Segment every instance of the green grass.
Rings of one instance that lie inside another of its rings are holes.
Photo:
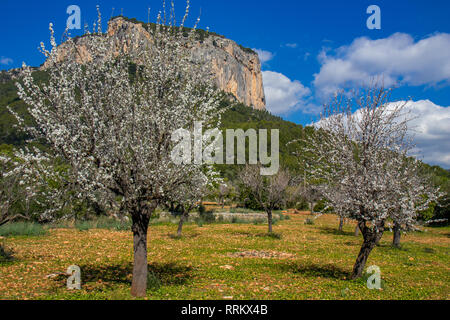
[[[16,222],[14,223],[9,223],[4,225],[0,227],[0,236],[4,237],[19,236],[41,236],[46,234],[47,229],[41,225],[37,223],[31,222]]]
[[[112,218],[102,217],[95,220],[79,221],[75,222],[75,228],[81,231],[85,231],[93,229],[97,229],[114,230],[120,231],[131,230],[131,222],[127,221],[120,221]]]
[[[126,231],[131,230],[131,221],[119,220],[113,218],[105,217],[100,217],[96,219],[85,220],[69,221],[61,221],[53,223],[48,228],[55,229],[69,229],[74,228],[81,231],[86,231],[96,229],[112,230],[121,231]]]
[[[357,280],[349,280],[351,272],[362,242],[362,236],[353,236],[354,224],[345,224],[343,232],[337,232],[338,218],[333,215],[324,215],[315,220],[315,225],[305,225],[305,215],[291,215],[291,219],[279,221],[274,228],[274,235],[267,235],[267,224],[216,223],[199,226],[194,223],[184,225],[182,238],[174,237],[177,227],[173,223],[150,225],[148,242],[149,280],[148,299],[164,300],[169,299],[224,299],[232,296],[234,300],[295,299],[367,299],[371,300],[396,299],[441,299],[446,300],[450,298],[450,259],[449,255],[450,239],[450,227],[427,228],[427,232],[414,232],[402,237],[402,249],[392,247],[392,233],[386,231],[381,242],[370,255],[365,268],[376,264],[381,270],[382,290],[369,290],[366,285],[367,277]],[[133,254],[132,232],[101,229],[91,229],[84,231],[72,229],[51,229],[43,237],[11,237],[6,239],[6,244],[14,253],[14,260],[6,265],[0,264],[0,299],[132,299],[130,294]],[[72,264],[80,266],[82,273],[82,290],[75,292],[65,290],[65,277],[50,279],[46,275],[64,271]],[[257,254],[253,256],[239,256],[248,252]]]

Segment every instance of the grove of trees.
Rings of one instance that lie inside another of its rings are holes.
[[[360,252],[354,266],[352,278],[361,277],[369,254],[380,240],[387,225],[388,219],[392,219],[398,231],[399,226],[409,226],[414,224],[419,211],[426,209],[440,197],[440,193],[432,184],[428,177],[421,172],[421,166],[419,161],[408,156],[413,147],[408,125],[411,119],[405,108],[406,103],[391,103],[391,89],[387,89],[375,82],[372,86],[350,94],[346,92],[336,93],[330,103],[326,105],[313,135],[309,136],[306,145],[306,153],[311,155],[310,173],[316,180],[321,182],[321,192],[334,209],[342,216],[347,216],[356,220],[364,238]]]
[[[11,93],[11,78],[0,84],[0,95],[5,94],[9,110],[25,133],[12,130],[1,136],[4,143],[15,143],[14,148],[3,144],[0,150],[0,226],[18,219],[32,219],[41,223],[66,217],[81,207],[91,208],[102,213],[117,207],[118,212],[131,217],[132,223],[134,258],[131,294],[140,297],[146,296],[148,267],[147,246],[149,222],[158,205],[176,208],[181,213],[177,234],[181,237],[183,225],[207,194],[215,196],[223,208],[227,197],[230,201],[249,201],[267,214],[268,232],[273,233],[273,210],[290,206],[312,210],[321,201],[321,211],[330,211],[339,215],[342,229],[344,219],[355,219],[364,239],[353,269],[352,278],[361,278],[367,259],[387,228],[394,228],[394,246],[400,246],[400,232],[414,229],[419,219],[448,218],[448,198],[442,200],[442,191],[449,192],[450,173],[423,164],[409,155],[413,146],[405,104],[391,102],[391,90],[377,84],[353,93],[339,92],[325,108],[320,121],[313,127],[303,128],[274,116],[229,101],[204,75],[203,65],[192,60],[186,48],[198,41],[196,25],[191,30],[184,27],[189,11],[189,3],[180,25],[176,23],[173,6],[168,19],[164,12],[158,16],[157,23],[147,29],[153,40],[152,46],[135,55],[125,52],[116,56],[110,56],[111,42],[102,34],[100,17],[96,32],[89,33],[101,58],[81,65],[72,59],[61,60],[51,24],[51,49],[41,48],[52,67],[43,74],[25,66],[17,83],[18,97]],[[191,164],[176,165],[170,160],[174,145],[172,133],[181,128],[191,131],[195,121],[203,121],[203,128],[255,128],[280,129],[281,162],[284,168],[271,177],[262,176],[258,165],[238,166]],[[79,49],[71,37],[65,41],[66,56],[76,56]]]

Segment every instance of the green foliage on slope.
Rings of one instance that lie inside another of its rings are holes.
[[[6,73],[2,73],[2,77],[0,80],[0,144],[10,144],[18,146],[23,145],[27,137],[21,130],[15,128],[16,120],[6,107],[8,106],[22,117],[27,125],[33,125],[33,121],[32,118],[27,111],[27,106],[19,97],[17,92],[16,81],[8,77]],[[48,79],[48,75],[44,72],[40,71],[36,71],[33,75],[36,81],[44,82]]]
[[[291,122],[286,121],[279,117],[271,114],[267,111],[255,110],[239,103],[232,103],[228,100],[224,100],[223,106],[229,109],[222,115],[222,128],[224,135],[224,140],[226,141],[225,129],[242,129],[245,131],[249,129],[268,129],[268,135],[270,138],[270,129],[278,129],[280,132],[280,165],[288,168],[296,174],[303,174],[303,168],[299,166],[296,158],[293,154],[296,147],[295,145],[289,145],[289,142],[306,136],[314,129],[310,127],[304,127]],[[14,127],[16,123],[14,118],[7,109],[6,106],[10,107],[16,112],[23,117],[28,125],[33,125],[32,117],[28,114],[26,105],[18,96],[15,81],[9,77],[7,73],[3,72],[0,75],[0,144],[6,144],[18,146],[23,146],[28,137],[22,132]],[[443,192],[447,194],[447,199],[442,202],[441,206],[436,207],[433,218],[437,219],[450,218],[450,205],[449,201],[450,189],[450,171],[437,166],[431,166],[424,163],[424,171],[432,176],[433,182],[440,187]],[[239,170],[241,166],[237,165],[218,165],[218,168],[224,177],[231,181],[235,181]],[[34,74],[35,79],[39,81],[45,82],[48,76],[45,72],[37,71]]]
[[[245,131],[249,129],[254,129],[258,132],[261,129],[268,129],[268,141],[270,141],[271,130],[279,129],[280,161],[281,166],[286,167],[297,173],[301,173],[301,168],[298,167],[298,162],[296,158],[293,154],[295,150],[295,145],[288,145],[291,141],[302,138],[313,129],[309,127],[305,128],[294,123],[286,121],[279,117],[275,116],[264,110],[256,110],[248,107],[243,104],[238,103],[231,106],[227,112],[222,116],[222,126],[224,129],[241,129]],[[224,165],[219,168],[229,180],[235,180],[239,166],[234,166]],[[226,142],[226,136],[224,132],[224,138]],[[268,152],[270,153],[270,144]],[[248,148],[247,150],[247,158],[248,156]]]

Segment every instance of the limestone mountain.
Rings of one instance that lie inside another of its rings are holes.
[[[191,52],[192,58],[208,67],[206,75],[214,80],[219,89],[231,94],[240,102],[255,109],[265,110],[265,97],[261,69],[261,64],[258,56],[253,50],[242,47],[235,42],[214,33],[208,33],[202,30],[198,30],[196,40],[187,47]],[[146,50],[143,48],[151,48],[152,42],[152,36],[147,30],[148,25],[126,17],[115,17],[109,21],[106,35],[110,40],[111,49],[110,54],[116,56],[122,53],[130,53],[136,50]],[[75,39],[78,51],[77,56],[73,58],[79,63],[85,63],[100,58],[96,53],[96,49],[91,40],[90,36],[83,36]],[[65,50],[64,42],[58,49],[58,60],[62,61],[68,58],[69,50]],[[51,66],[48,60],[40,69],[44,70]]]

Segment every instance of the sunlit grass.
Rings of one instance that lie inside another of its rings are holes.
[[[338,220],[336,216],[328,215],[318,218],[313,225],[304,224],[307,215],[291,215],[289,220],[280,220],[274,227],[275,236],[268,236],[266,224],[252,224],[226,223],[198,225],[192,222],[184,226],[182,238],[175,237],[176,225],[170,223],[151,225],[149,231],[149,262],[151,286],[148,291],[148,299],[223,299],[231,297],[235,299],[449,299],[450,287],[449,256],[450,228],[427,228],[427,232],[409,234],[402,237],[402,250],[391,247],[392,233],[387,232],[370,256],[367,266],[376,265],[382,270],[383,290],[369,290],[363,279],[354,281],[348,279],[362,241],[362,236],[354,237],[354,224],[345,225],[343,232],[337,232]],[[131,232],[100,229],[81,230],[73,229],[49,229],[48,234],[38,237],[7,237],[6,244],[13,253],[14,261],[0,266],[0,298],[21,299],[131,299],[130,291],[133,255]],[[81,266],[83,286],[81,291],[74,292],[65,290],[65,277],[47,278],[49,274],[63,272],[72,264]],[[252,256],[246,256],[245,252],[252,252]]]

